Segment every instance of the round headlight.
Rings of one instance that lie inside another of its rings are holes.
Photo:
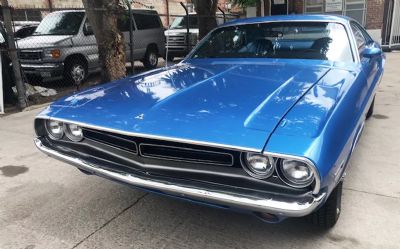
[[[64,134],[63,127],[63,123],[58,121],[50,120],[46,120],[45,124],[46,128],[47,131],[50,138],[57,140],[62,138]]]
[[[75,142],[78,142],[82,140],[83,139],[83,135],[82,128],[79,126],[75,124],[66,124],[65,127],[65,133],[67,137],[71,140]]]
[[[291,186],[300,188],[305,187],[309,185],[313,182],[314,178],[314,175],[312,170],[309,165],[304,162],[295,160],[287,159],[282,159],[280,165],[280,169],[282,177],[282,180],[286,182],[287,184]]]
[[[245,163],[244,168],[251,176],[262,179],[270,177],[273,174],[274,170],[274,162],[272,157],[265,156],[261,154],[253,153],[247,153],[245,157]]]

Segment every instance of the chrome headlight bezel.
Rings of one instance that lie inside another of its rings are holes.
[[[65,134],[68,138],[69,139],[74,142],[79,142],[83,140],[83,132],[82,127],[79,126],[79,125],[71,123],[65,123],[63,128]],[[78,134],[74,134],[74,132],[78,132]]]
[[[251,176],[258,179],[266,179],[272,176],[275,171],[275,161],[273,157],[258,153],[246,152],[248,153],[243,153],[245,154],[241,156],[242,161],[242,165],[245,171]],[[261,159],[267,160],[267,168],[266,172],[263,172],[255,167],[251,165],[251,160],[254,160],[255,157],[259,157]]]
[[[312,166],[307,162],[303,160],[299,160],[290,158],[281,158],[278,162],[276,169],[278,177],[284,182],[288,185],[295,188],[304,188],[310,186],[315,180],[317,176],[316,176],[314,167]],[[296,179],[289,175],[291,174],[287,171],[292,169],[295,167],[300,167],[298,170],[299,173],[301,168],[306,169],[308,175],[304,180]],[[292,165],[291,166],[284,163],[292,163]],[[290,167],[292,167],[292,168],[289,168],[285,169],[285,166]]]
[[[63,138],[64,134],[64,127],[63,129],[64,123],[56,120],[47,119],[49,120],[45,120],[44,125],[45,123],[45,129],[47,133],[47,134],[51,139],[55,140],[59,140]],[[58,133],[54,132],[53,128],[51,127],[52,125],[52,123],[57,123],[60,131]]]

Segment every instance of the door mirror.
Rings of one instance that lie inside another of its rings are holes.
[[[89,23],[88,21],[86,22],[85,22],[83,30],[84,35],[88,36],[90,35],[94,35],[94,33],[92,27]]]
[[[363,52],[363,57],[370,58],[377,56],[382,54],[382,52],[381,48],[377,47],[373,45],[372,46],[366,47]]]

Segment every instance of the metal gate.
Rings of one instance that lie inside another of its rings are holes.
[[[400,0],[394,0],[393,7],[391,27],[390,33],[389,48],[392,49],[400,48]]]

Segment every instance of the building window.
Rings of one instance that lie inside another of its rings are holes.
[[[366,0],[304,0],[304,13],[319,13],[336,14],[345,15],[351,17],[356,20],[363,25],[365,24],[366,10]],[[329,5],[329,10],[327,9]]]
[[[41,11],[40,10],[30,9],[14,9],[12,12],[13,20],[16,21],[41,21],[42,19]]]

